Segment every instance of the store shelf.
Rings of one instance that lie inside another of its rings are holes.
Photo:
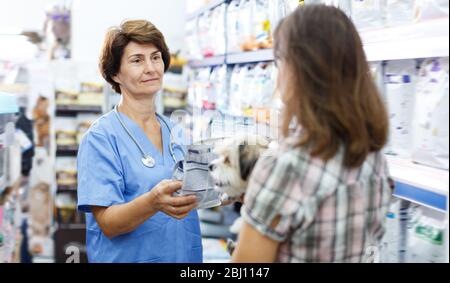
[[[273,51],[273,49],[264,49],[260,50],[248,52],[234,53],[227,54],[226,59],[226,63],[229,64],[240,64],[257,62],[272,61],[274,60]]]
[[[75,116],[80,113],[84,113],[101,114],[102,112],[102,107],[100,106],[88,105],[57,105],[55,111],[56,109],[56,116],[67,116],[72,117],[70,116]]]
[[[419,58],[440,57],[449,57],[449,18],[440,19],[430,20],[418,23],[393,27],[360,32],[361,37],[364,44],[366,54],[368,61],[394,60]]]
[[[186,19],[188,21],[194,19],[204,13],[224,3],[231,2],[228,0],[213,0],[209,1],[209,4],[207,4],[202,7],[196,11],[188,15]]]
[[[57,188],[57,192],[77,192],[77,185],[58,185]]]
[[[222,65],[225,64],[226,60],[225,55],[222,55],[218,56],[210,57],[198,60],[193,60],[188,62],[188,65],[193,68],[207,67],[212,66]]]
[[[76,156],[78,152],[78,145],[57,145],[56,156]]]
[[[394,196],[404,199],[429,207],[442,212],[448,212],[449,177],[449,171],[445,170],[437,169],[413,163],[412,161],[390,156],[387,156],[390,172],[396,183],[396,187],[394,192]]]
[[[58,230],[73,230],[82,229],[86,229],[86,224],[82,223],[76,223],[78,224],[73,223],[63,224],[59,223],[61,224],[58,224]]]

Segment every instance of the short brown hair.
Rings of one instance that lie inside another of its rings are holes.
[[[312,156],[319,157],[325,161],[333,158],[342,144],[345,149],[344,166],[349,167],[361,166],[368,154],[382,149],[387,142],[389,122],[385,107],[370,73],[369,67],[358,32],[349,18],[340,10],[332,6],[318,5],[299,7],[293,14],[282,20],[275,33],[275,58],[283,60],[294,78],[288,89],[293,92],[293,99],[286,104],[283,125],[283,136],[289,135],[289,125],[295,116],[302,130],[297,146],[307,146]]]
[[[129,20],[124,22],[118,27],[113,27],[109,29],[105,37],[104,43],[101,52],[99,63],[99,69],[104,79],[111,84],[113,88],[117,93],[121,93],[120,85],[113,80],[113,77],[118,74],[120,69],[122,56],[127,45],[131,42],[135,42],[141,44],[153,44],[162,53],[162,57],[165,67],[165,71],[167,71],[170,65],[170,53],[162,33],[150,22],[146,20]]]

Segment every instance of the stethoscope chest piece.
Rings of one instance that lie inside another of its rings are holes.
[[[151,168],[155,167],[155,162],[154,158],[148,155],[146,155],[141,159],[143,164],[143,165],[149,168]]]

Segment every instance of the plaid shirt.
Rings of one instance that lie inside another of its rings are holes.
[[[259,159],[250,179],[241,213],[245,221],[267,237],[280,242],[276,262],[360,262],[367,261],[368,246],[377,245],[384,233],[384,222],[392,193],[386,159],[381,151],[368,155],[362,166],[355,169],[349,169],[343,166],[343,147],[333,158],[326,162],[316,158],[312,158],[305,149],[290,146],[288,140],[276,151],[268,151]]]

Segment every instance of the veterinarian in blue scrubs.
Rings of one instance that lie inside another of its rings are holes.
[[[87,252],[89,262],[202,262],[202,247],[198,216],[195,207],[197,201],[194,196],[172,197],[173,193],[181,188],[181,182],[171,180],[174,164],[184,158],[183,143],[178,141],[179,131],[175,133],[173,122],[155,113],[155,96],[161,88],[163,76],[170,63],[170,55],[162,34],[150,21],[125,21],[120,27],[110,29],[106,36],[100,59],[100,70],[103,76],[122,97],[117,107],[97,120],[85,135],[80,145],[78,156],[78,209],[86,213],[87,228]]]

